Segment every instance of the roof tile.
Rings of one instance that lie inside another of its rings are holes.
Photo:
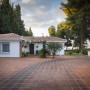
[[[25,39],[33,41],[64,41],[66,40],[61,38],[55,37],[25,37]]]
[[[7,34],[0,34],[0,38],[19,38],[22,37],[18,35],[13,33],[9,33]]]
[[[6,34],[0,34],[0,38],[4,38],[5,39],[6,38],[11,39],[12,38],[17,39],[21,39],[22,40],[23,39],[31,41],[66,41],[66,40],[61,38],[55,37],[32,37],[28,36],[26,37],[22,36],[24,37],[18,35],[14,33],[10,33]]]

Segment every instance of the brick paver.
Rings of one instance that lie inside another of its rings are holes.
[[[81,56],[58,56],[57,58],[53,59],[50,58],[46,59],[40,59],[36,57],[30,58],[0,58],[0,90],[90,90],[90,57],[85,56],[79,57]]]

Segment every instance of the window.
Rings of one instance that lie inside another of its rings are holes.
[[[0,53],[9,53],[10,51],[10,44],[8,43],[0,43]]]
[[[6,43],[2,44],[2,52],[10,52],[9,47],[9,43]]]

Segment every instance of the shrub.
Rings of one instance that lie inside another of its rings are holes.
[[[38,52],[38,53],[41,58],[45,58],[46,56],[46,50],[43,49]]]
[[[82,49],[82,54],[87,55],[88,55],[88,52],[85,48],[83,51]]]
[[[66,53],[70,55],[75,54],[79,54],[80,53],[86,55],[88,54],[88,51],[85,49],[81,50],[75,49],[77,50],[66,50]]]
[[[30,52],[26,52],[27,56],[31,53]]]
[[[68,52],[70,56],[71,55],[74,53],[71,51]]]
[[[75,53],[81,53],[81,50],[79,49],[77,49],[72,51]]]
[[[50,51],[48,50],[46,50],[46,54],[49,55],[50,55]]]
[[[64,52],[68,55],[73,55],[71,54],[76,55],[77,55],[81,53],[81,50],[77,49],[73,50],[67,50]]]
[[[24,51],[22,53],[22,57],[24,57],[28,56],[28,53]]]

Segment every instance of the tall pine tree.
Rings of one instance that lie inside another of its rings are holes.
[[[62,9],[65,13],[67,16],[67,21],[69,21],[72,27],[73,35],[74,37],[78,37],[76,38],[75,39],[75,43],[80,47],[78,48],[83,49],[84,48],[84,44],[86,44],[86,40],[89,39],[90,41],[90,11],[89,13],[90,9],[90,0],[67,0],[67,3],[63,4],[65,3],[62,3]]]
[[[30,30],[26,30],[25,32],[25,36],[33,36],[33,33],[31,27],[28,29]]]
[[[23,22],[21,19],[21,9],[19,4],[17,5],[16,6],[14,12],[14,22],[15,20],[14,24],[15,22],[14,26],[15,25],[14,27],[16,28],[15,33],[16,33],[20,35],[24,35],[25,34],[25,30]]]
[[[11,32],[12,28],[11,25],[12,27],[10,18],[11,14],[10,16],[11,13],[11,10],[12,8],[10,4],[9,5],[9,0],[3,0],[2,3],[1,8],[1,12],[0,10],[1,16],[0,15],[1,19],[1,22],[2,26],[1,24],[1,29],[0,33],[7,33]]]
[[[0,32],[1,34],[10,33],[15,33],[21,35],[25,35],[25,31],[26,33],[23,22],[21,19],[21,8],[19,4],[15,6],[15,10],[13,7],[13,3],[12,5],[10,5],[9,0],[1,0],[0,9]]]

